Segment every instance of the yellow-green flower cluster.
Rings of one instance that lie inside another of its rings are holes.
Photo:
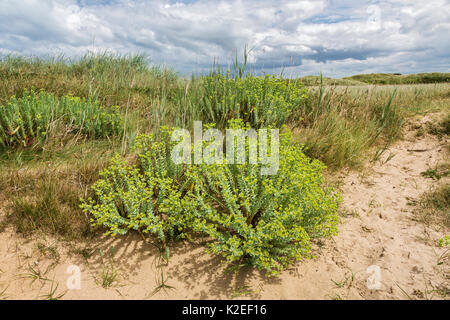
[[[222,164],[174,165],[170,159],[170,149],[173,143],[170,139],[171,130],[163,127],[158,137],[151,135],[142,135],[137,138],[135,150],[139,160],[138,166],[130,166],[118,156],[114,158],[111,164],[102,174],[102,178],[94,184],[96,198],[83,203],[82,208],[93,215],[93,224],[106,226],[110,235],[123,234],[132,229],[155,235],[164,243],[173,236],[185,237],[189,232],[206,235],[211,241],[208,248],[209,252],[221,255],[230,262],[247,263],[265,271],[269,275],[275,275],[296,260],[310,256],[311,239],[335,234],[338,220],[337,207],[340,200],[334,191],[324,188],[322,172],[325,166],[318,161],[312,161],[304,155],[302,146],[293,143],[288,129],[280,135],[280,167],[276,175],[261,175],[260,164]],[[233,121],[230,125],[234,128],[244,127],[242,121]]]
[[[201,79],[204,92],[199,101],[193,102],[199,105],[199,109],[202,113],[196,117],[200,118],[207,122],[215,122],[222,128],[226,125],[228,120],[238,118],[250,123],[252,128],[258,128],[264,126],[282,126],[295,110],[303,107],[307,96],[307,89],[300,83],[279,77],[266,75],[265,77],[255,76],[251,75],[231,77],[229,73],[223,75],[220,71],[215,71]]]

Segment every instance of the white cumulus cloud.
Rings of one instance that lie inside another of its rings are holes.
[[[184,74],[205,69],[211,65],[214,58],[227,65],[236,52],[241,53],[245,45],[252,49],[249,61],[255,70],[262,69],[266,72],[275,72],[286,66],[294,75],[317,74],[321,71],[328,75],[342,76],[363,72],[397,72],[406,73],[432,71],[448,72],[450,64],[449,54],[450,48],[450,2],[446,0],[411,1],[407,0],[364,1],[310,0],[293,1],[241,0],[154,1],[110,0],[97,1],[89,0],[1,0],[0,5],[0,54],[15,53],[41,56],[59,54],[76,57],[90,50],[107,50],[120,53],[138,52],[148,55],[154,63],[165,63]]]

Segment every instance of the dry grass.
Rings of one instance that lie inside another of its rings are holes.
[[[300,116],[305,120],[301,123],[297,124],[296,135],[299,141],[305,143],[309,150],[309,155],[315,158],[319,158],[332,168],[339,168],[344,166],[357,167],[384,151],[393,142],[402,136],[402,128],[406,119],[415,115],[447,110],[450,103],[450,84],[433,84],[430,85],[374,86],[355,86],[351,87],[335,86],[319,87],[312,89],[305,109]]]
[[[58,154],[42,152],[35,158],[25,156],[20,152],[9,154],[6,160],[1,163],[0,184],[0,196],[2,207],[7,214],[6,221],[14,225],[17,231],[25,235],[35,232],[40,232],[72,238],[91,236],[96,232],[89,226],[89,217],[82,213],[79,207],[80,199],[91,195],[90,185],[98,179],[100,170],[105,167],[113,151],[107,145],[87,144],[69,148],[67,147]]]
[[[445,228],[450,228],[450,185],[446,184],[441,184],[432,190],[424,194],[419,201],[419,206],[415,212],[417,219],[427,225],[431,225],[440,227]]]

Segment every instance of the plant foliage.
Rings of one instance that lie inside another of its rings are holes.
[[[221,255],[231,262],[247,263],[267,272],[268,275],[274,275],[294,261],[309,256],[312,238],[336,234],[338,196],[334,191],[324,187],[322,172],[325,166],[317,160],[311,160],[304,155],[302,146],[295,144],[288,129],[281,135],[279,170],[275,175],[262,176],[260,164],[224,164],[176,165],[171,163],[170,150],[174,143],[170,139],[170,131],[164,129],[159,139],[146,135],[138,137],[136,147],[138,164],[130,165],[118,156],[113,159],[111,165],[101,173],[102,178],[94,184],[95,198],[82,203],[83,210],[92,214],[94,224],[105,226],[109,235],[124,234],[131,229],[156,236],[164,243],[175,235],[202,234],[210,239],[209,248],[211,252]]]
[[[82,99],[68,95],[64,96],[59,99],[52,94],[41,91],[37,94],[34,90],[28,91],[25,90],[22,98],[13,97],[4,105],[0,105],[0,147],[11,148],[20,146],[25,147],[31,147],[40,144],[51,136],[51,129],[64,127],[64,130],[59,130],[69,133],[80,133],[92,138],[102,138],[120,133],[122,125],[122,118],[117,108],[103,108],[95,101]]]

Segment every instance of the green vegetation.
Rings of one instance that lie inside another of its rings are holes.
[[[295,132],[298,139],[306,145],[308,155],[320,159],[333,168],[339,168],[343,166],[354,166],[361,165],[367,158],[367,151],[374,146],[387,146],[399,136],[404,118],[403,111],[395,104],[396,92],[362,92],[358,90],[341,90],[333,88],[328,88],[322,85],[317,90],[312,90],[304,108],[300,112],[299,117],[304,119]]]
[[[252,128],[256,128],[273,125],[280,126],[284,124],[296,110],[301,109],[307,96],[307,90],[301,85],[276,76],[259,77],[254,75],[240,76],[231,77],[229,72],[223,75],[220,69],[212,71],[210,75],[201,78],[200,88],[197,88],[188,96],[192,97],[189,105],[195,106],[196,113],[192,111],[191,120],[200,119],[208,123],[216,123],[219,128],[224,128],[229,120],[239,118],[250,124]],[[197,98],[199,93],[201,97]]]
[[[42,143],[51,136],[61,137],[61,133],[65,135],[72,134],[82,134],[94,138],[101,138],[110,137],[120,134],[122,129],[122,119],[117,108],[104,109],[98,103],[89,100],[87,101],[76,97],[64,96],[60,99],[55,99],[54,95],[43,92],[36,94],[33,89],[31,92],[25,90],[22,98],[18,99],[14,97],[4,106],[0,105],[0,147],[8,148],[20,146],[27,147],[34,147]]]
[[[309,87],[314,86],[319,86],[322,84],[321,83],[328,86],[355,86],[359,85],[360,86],[365,85],[367,84],[361,81],[345,78],[341,79],[319,76],[307,76],[300,78],[299,78],[295,80]]]
[[[92,214],[94,225],[101,225],[106,227],[110,235],[124,234],[131,229],[138,230],[156,236],[165,245],[167,238],[184,230],[185,226],[189,225],[184,214],[181,203],[182,196],[185,191],[186,177],[182,174],[184,169],[172,163],[170,156],[170,145],[174,145],[167,130],[162,130],[163,140],[158,142],[152,135],[145,135],[138,137],[136,146],[138,150],[139,166],[130,166],[118,154],[113,158],[110,165],[100,173],[101,178],[92,186],[97,200],[90,199],[82,205],[83,210]]]
[[[439,242],[438,243],[440,247],[446,247],[450,246],[450,237],[447,235],[446,234],[443,238],[439,239]]]
[[[343,78],[343,80],[352,81],[358,81],[367,84],[384,84],[393,85],[416,84],[445,83],[450,82],[450,73],[421,73],[419,74],[404,75],[398,74],[367,74],[357,75],[349,77]]]
[[[220,254],[230,262],[247,263],[274,275],[289,266],[291,262],[310,255],[310,239],[334,235],[337,231],[336,226],[338,221],[337,210],[339,198],[332,190],[325,188],[322,172],[325,167],[319,160],[312,161],[304,155],[302,146],[293,142],[290,133],[287,129],[281,137],[280,146],[280,160],[278,172],[274,175],[261,176],[261,165],[246,164],[235,164],[213,165],[203,164],[193,168],[192,176],[193,190],[192,200],[188,199],[183,205],[194,218],[193,230],[205,234],[213,241],[209,243],[210,252]]]
[[[211,251],[237,263],[249,263],[270,274],[276,274],[295,259],[308,256],[311,239],[335,234],[337,196],[325,186],[322,174],[326,166],[332,170],[344,167],[354,168],[378,157],[393,142],[401,136],[403,125],[408,117],[432,111],[446,111],[450,100],[449,83],[399,86],[375,86],[359,85],[364,79],[345,79],[335,83],[333,79],[316,78],[303,81],[274,76],[261,77],[250,73],[237,63],[231,72],[214,68],[209,74],[185,79],[170,70],[149,65],[143,56],[88,55],[74,62],[61,58],[52,60],[7,56],[0,59],[0,190],[1,210],[7,213],[6,220],[23,233],[42,232],[68,237],[92,236],[99,229],[122,235],[129,230],[137,230],[152,237],[165,250],[169,241],[175,239],[187,239],[200,235],[208,237]],[[287,126],[286,131],[292,131],[292,139],[285,135],[281,149],[280,168],[276,176],[260,176],[257,165],[209,166],[177,166],[171,162],[168,153],[173,142],[169,141],[169,128],[182,127],[192,130],[193,120],[201,120],[223,130],[231,119],[254,128]],[[443,135],[448,125],[444,120],[436,130]],[[84,214],[79,207],[79,199],[90,199],[83,204]],[[90,218],[97,227],[90,227]]]
[[[448,164],[446,165],[434,168],[430,168],[425,171],[421,173],[421,175],[427,178],[430,178],[435,180],[439,180],[444,177],[448,176],[450,173],[449,166]]]
[[[324,237],[336,234],[338,196],[331,190],[324,189],[322,173],[324,166],[318,160],[312,161],[303,154],[302,147],[293,142],[289,131],[282,135],[280,145],[280,167],[276,175],[261,175],[261,164],[205,164],[190,166],[173,164],[170,159],[171,142],[168,130],[163,128],[161,141],[156,141],[153,136],[138,137],[138,166],[130,166],[118,156],[114,158],[110,166],[101,173],[102,178],[94,184],[95,198],[81,205],[85,212],[92,214],[94,224],[105,226],[111,235],[124,234],[131,229],[156,236],[165,247],[167,240],[175,236],[184,238],[186,233],[193,232],[206,235],[214,241],[209,245],[212,252],[223,255],[230,262],[247,263],[271,274],[276,274],[295,260],[308,256],[310,249],[310,238]],[[236,128],[242,128],[242,121]]]
[[[339,78],[335,78],[316,76],[305,76],[296,80],[307,86],[318,86],[322,83],[328,86],[366,86],[367,84],[374,85],[402,85],[425,84],[450,83],[450,73],[426,73],[402,75],[400,74],[390,74],[381,73],[377,74],[362,74],[349,77]]]
[[[0,103],[4,104],[12,96],[21,96],[25,89],[34,88],[52,93],[59,97],[70,94],[78,97],[100,101],[100,105],[109,106],[118,105],[125,108],[129,100],[129,108],[148,107],[156,96],[160,97],[177,82],[178,78],[174,72],[158,67],[149,68],[145,58],[141,56],[129,55],[121,56],[106,53],[98,55],[88,54],[76,61],[71,61],[62,57],[53,59],[32,58],[17,56],[5,56],[0,59],[0,72],[2,83],[0,90]]]

